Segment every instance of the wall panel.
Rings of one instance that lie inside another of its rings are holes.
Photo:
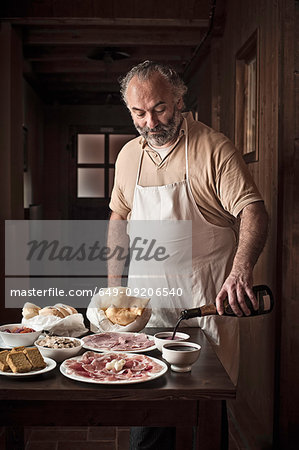
[[[189,86],[193,89],[192,95],[197,95],[198,103],[213,105],[205,113],[201,113],[205,121],[209,115],[211,124],[225,134],[233,141],[235,133],[235,64],[236,54],[257,29],[259,34],[260,75],[259,80],[259,161],[247,164],[265,201],[270,220],[268,241],[254,272],[254,284],[265,283],[276,293],[277,200],[278,188],[278,106],[279,94],[278,90],[279,44],[279,12],[277,3],[270,0],[261,1],[255,0],[248,1],[226,0],[226,17],[223,37],[212,37],[209,55],[199,63],[197,72],[193,76]],[[264,448],[271,445],[274,407],[274,322],[275,316],[272,314],[253,324],[245,320],[241,321],[241,357],[238,400],[231,405],[232,420],[236,422],[246,448]],[[256,335],[253,341],[248,342],[247,336],[252,326]],[[253,429],[249,424],[254,422],[260,426]],[[210,85],[207,90],[204,81],[210,79]]]

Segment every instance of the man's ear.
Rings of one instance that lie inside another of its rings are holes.
[[[180,97],[177,102],[177,107],[180,111],[181,110],[183,109],[183,101],[182,97]]]

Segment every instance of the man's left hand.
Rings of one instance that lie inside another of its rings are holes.
[[[254,309],[258,309],[258,304],[255,296],[252,290],[252,271],[248,270],[247,272],[243,269],[240,273],[232,272],[225,281],[221,289],[216,298],[216,305],[218,313],[221,315],[224,313],[223,302],[227,297],[229,302],[229,303],[235,315],[240,317],[244,314],[247,316],[251,314],[249,309],[246,305],[244,295],[246,294],[250,299]]]

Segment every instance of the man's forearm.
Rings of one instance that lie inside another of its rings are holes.
[[[241,214],[241,218],[239,234],[239,241],[237,251],[233,263],[232,272],[242,270],[250,270],[252,271],[265,244],[267,236],[268,224],[268,216],[265,208],[263,202],[256,202],[245,207]]]
[[[219,314],[223,314],[223,301],[227,296],[231,307],[235,314],[239,316],[243,313],[249,316],[250,312],[245,302],[244,294],[248,295],[255,309],[257,306],[257,302],[252,290],[253,278],[253,269],[266,242],[268,225],[268,216],[263,202],[257,202],[249,205],[244,208],[241,214],[241,218],[239,234],[239,241],[237,250],[234,259],[231,271],[216,298],[216,303]]]
[[[112,258],[108,259],[107,264],[108,286],[117,286],[121,285],[121,281],[124,270],[126,260],[128,256],[129,242],[128,237],[126,232],[127,222],[123,217],[113,212],[112,212],[109,223],[107,241],[107,245],[114,254]]]

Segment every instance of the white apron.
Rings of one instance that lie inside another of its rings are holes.
[[[131,243],[136,236],[132,225],[134,221],[144,221],[177,220],[192,221],[192,267],[188,282],[192,289],[191,297],[183,299],[184,309],[187,302],[189,308],[200,306],[214,301],[225,279],[230,271],[236,248],[236,237],[234,231],[229,227],[222,227],[211,224],[202,215],[197,206],[190,187],[188,164],[188,131],[186,118],[185,148],[186,173],[185,180],[161,186],[142,187],[138,183],[142,166],[143,152],[140,159],[135,188],[131,215],[128,228]],[[185,320],[181,326],[200,326],[213,346],[219,358],[235,384],[237,383],[239,364],[239,321],[236,317],[209,316],[201,318]],[[156,277],[142,277],[134,276],[137,262],[131,261],[129,271],[128,286],[132,288],[151,288],[155,293],[155,288],[167,287],[176,289],[182,287],[182,279],[176,278],[166,264],[160,279]],[[170,308],[154,308],[148,326],[164,327],[173,327],[178,319],[180,309]],[[165,248],[178,246],[178,252],[181,256],[180,264],[184,265],[184,247],[187,241],[185,235],[177,236],[171,236],[171,226],[169,233],[162,233],[162,242],[165,238]],[[165,303],[165,299],[154,299],[160,301]],[[186,258],[190,257],[190,253],[186,252]],[[168,306],[171,305],[171,297],[168,301]]]

